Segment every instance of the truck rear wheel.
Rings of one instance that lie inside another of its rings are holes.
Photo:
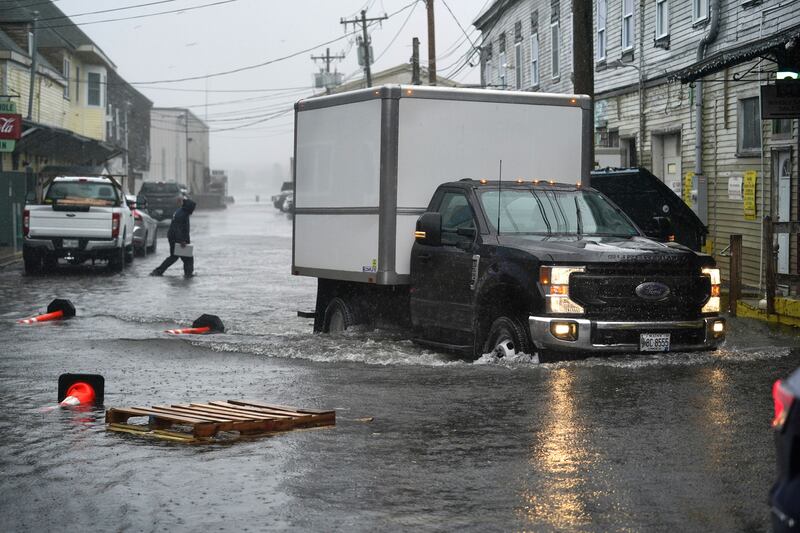
[[[334,297],[329,303],[325,311],[324,315],[323,332],[333,334],[337,334],[342,332],[356,324],[356,319],[352,308],[345,300],[339,297]]]
[[[519,319],[506,316],[499,316],[491,325],[483,346],[483,353],[492,353],[500,357],[510,356],[522,353],[528,354],[532,354],[531,345],[527,331]]]
[[[23,248],[23,254],[24,270],[26,274],[34,274],[39,272],[41,268],[42,264],[42,260],[40,254],[34,251],[27,248]]]
[[[120,247],[114,251],[108,260],[108,268],[113,272],[120,272],[123,270],[125,262],[125,247]]]

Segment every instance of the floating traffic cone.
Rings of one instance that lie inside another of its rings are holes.
[[[165,333],[176,335],[189,334],[223,333],[225,332],[225,328],[220,318],[214,315],[203,314],[197,319],[193,323],[191,328],[174,329],[166,330]]]
[[[74,306],[69,300],[63,299],[55,299],[48,305],[46,314],[19,320],[18,323],[23,324],[30,324],[55,320],[72,318],[77,314]]]
[[[61,407],[71,407],[81,405],[92,405],[90,404],[102,405],[104,398],[104,376],[93,374],[63,374],[59,376],[58,387],[58,402]]]

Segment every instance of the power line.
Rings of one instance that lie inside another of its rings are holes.
[[[178,9],[147,14],[137,15],[126,17],[107,19],[95,21],[83,22],[72,22],[68,24],[60,24],[43,26],[39,29],[49,29],[68,28],[78,26],[83,26],[111,22],[139,19],[169,14],[174,14],[227,4],[235,2],[240,0],[219,0],[219,1],[197,6],[192,6]]]
[[[385,48],[383,52],[375,58],[375,62],[381,59],[388,51],[402,32],[405,27],[409,21],[419,3],[419,0],[416,0],[413,4],[413,6],[407,17],[400,27],[398,31]]]
[[[65,15],[57,17],[41,18],[37,20],[40,22],[55,20],[71,19],[76,17],[120,11],[127,10],[173,2],[177,0],[159,0],[152,2],[146,3],[102,10],[69,15]]]

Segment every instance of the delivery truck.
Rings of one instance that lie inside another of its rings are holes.
[[[592,127],[590,100],[586,96],[389,85],[299,101],[295,107],[295,203],[292,274],[318,278],[316,305],[312,313],[315,332],[335,332],[360,324],[393,323],[411,327],[418,342],[445,350],[471,354],[538,353],[541,358],[601,352],[711,349],[723,342],[725,325],[719,314],[719,273],[712,258],[677,244],[650,239],[612,202],[590,187]]]

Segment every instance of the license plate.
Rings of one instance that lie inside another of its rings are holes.
[[[78,248],[79,246],[79,240],[75,239],[63,239],[62,244],[63,248]]]
[[[640,350],[644,352],[667,352],[670,348],[670,334],[641,333],[640,336]]]

